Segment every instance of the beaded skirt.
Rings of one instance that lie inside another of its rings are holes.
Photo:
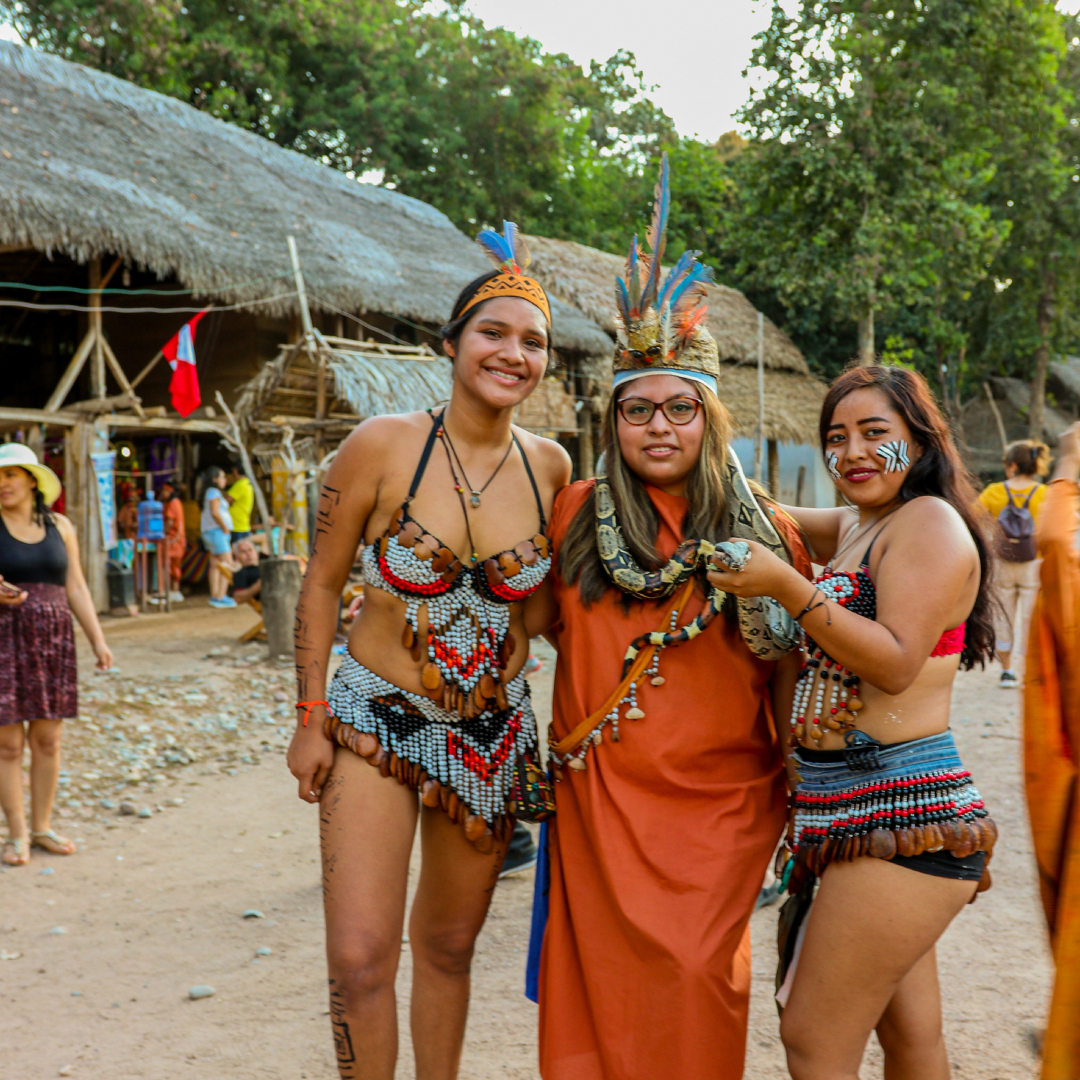
[[[898,855],[909,857],[945,850],[959,859],[980,851],[991,852],[998,832],[968,771],[963,767],[951,731],[935,736],[885,746],[864,735],[843,752],[793,751],[799,777],[788,832],[788,845],[795,858],[792,891],[810,874],[819,874],[831,862],[869,856],[889,860]]]
[[[429,698],[392,685],[347,655],[333,679],[327,695],[333,715],[327,717],[326,732],[332,740],[358,754],[383,773],[418,791],[425,806],[441,806],[481,851],[491,851],[495,843],[508,841],[513,829],[513,818],[506,810],[519,757],[537,753],[537,732],[527,679],[522,673],[505,685],[507,708],[488,709],[468,719],[443,708]]]

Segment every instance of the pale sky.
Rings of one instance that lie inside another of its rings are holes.
[[[750,57],[753,36],[768,25],[772,0],[593,0],[468,0],[468,7],[489,25],[499,25],[536,39],[550,52],[564,52],[586,67],[591,59],[605,60],[621,48],[634,52],[647,84],[657,87],[651,96],[672,117],[680,134],[713,140],[735,126],[733,115],[748,98],[749,88],[742,75]],[[1060,0],[1059,7],[1070,12],[1080,10],[1080,0]],[[18,40],[9,26],[0,25],[0,39]],[[798,5],[796,0],[786,0],[785,7]]]
[[[548,52],[564,52],[584,66],[592,59],[603,61],[622,48],[634,53],[647,83],[657,87],[651,97],[672,117],[679,133],[712,141],[735,126],[733,115],[746,100],[749,92],[742,75],[750,56],[753,36],[768,25],[771,7],[769,0],[650,0],[492,0],[468,0],[468,7],[490,26],[499,25],[539,40]]]

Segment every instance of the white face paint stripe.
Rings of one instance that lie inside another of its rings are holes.
[[[909,467],[910,463],[908,452],[908,445],[905,440],[896,440],[880,445],[875,452],[885,461],[885,474],[896,471],[904,471]]]
[[[831,477],[835,481],[839,481],[842,477],[840,472],[837,467],[838,463],[838,455],[832,452],[827,452],[825,456],[826,464]]]

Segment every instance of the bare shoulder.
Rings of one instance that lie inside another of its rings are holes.
[[[76,534],[72,522],[63,514],[52,512],[52,518],[63,540],[74,539]]]
[[[933,496],[920,496],[905,504],[896,514],[897,531],[907,539],[917,542],[929,548],[942,543],[960,543],[974,550],[974,543],[967,525],[957,509],[943,499]]]
[[[343,456],[347,459],[363,456],[369,465],[373,454],[377,457],[391,454],[400,447],[411,444],[420,435],[426,436],[431,426],[431,418],[427,412],[411,412],[413,413],[374,416],[364,420],[343,441],[338,451],[338,459]]]
[[[539,436],[515,425],[513,431],[529,459],[530,465],[539,482],[544,481],[556,490],[560,489],[570,482],[572,467],[570,456],[562,445],[554,440]]]

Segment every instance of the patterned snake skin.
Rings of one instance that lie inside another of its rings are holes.
[[[750,553],[746,545],[737,541],[714,544],[705,540],[685,540],[665,565],[655,572],[644,571],[634,560],[625,546],[606,476],[598,476],[595,487],[596,527],[599,554],[612,580],[621,590],[644,600],[669,597],[679,585],[709,561],[719,559],[734,569],[741,569]],[[755,655],[766,660],[777,660],[797,645],[801,634],[793,618],[772,597],[738,598],[737,603],[739,629],[746,644]],[[723,486],[729,506],[734,507],[731,530],[735,537],[760,543],[786,561],[790,561],[776,530],[761,509],[746,480],[736,455],[729,451]],[[643,634],[630,645],[624,660],[624,671],[629,668],[640,649],[650,644],[662,647],[693,639],[713,620],[723,603],[723,590],[711,588],[703,612],[677,632]]]

